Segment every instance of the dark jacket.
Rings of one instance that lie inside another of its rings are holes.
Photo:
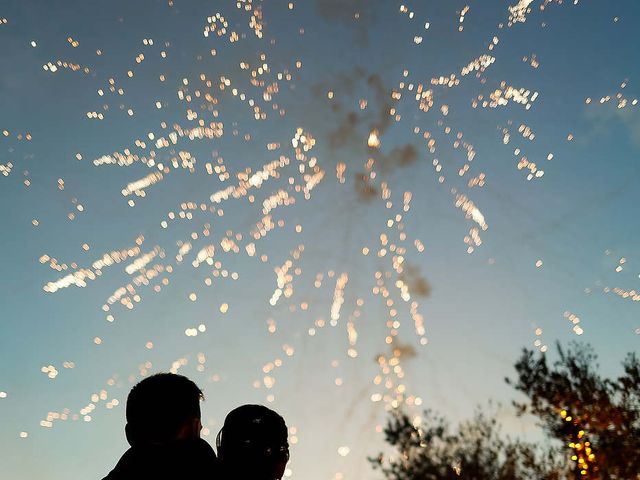
[[[200,438],[196,440],[183,440],[161,445],[149,445],[133,447],[126,451],[112,471],[102,480],[181,480],[200,479],[215,480],[220,478],[216,454],[208,443]]]

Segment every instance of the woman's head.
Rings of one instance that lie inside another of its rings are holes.
[[[223,427],[218,434],[217,443],[218,455],[224,467],[228,472],[253,478],[257,480],[270,480],[282,478],[289,456],[288,431],[284,418],[274,411],[262,405],[244,405],[233,410],[227,415]]]

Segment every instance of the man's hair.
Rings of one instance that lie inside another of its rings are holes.
[[[288,429],[283,417],[274,411],[262,405],[243,405],[231,411],[227,416],[216,442],[220,459],[229,468],[236,469],[241,468],[244,474],[250,473],[257,478],[275,478],[271,473],[277,470],[279,465],[284,468],[289,458]]]
[[[169,373],[158,373],[142,380],[132,388],[127,398],[126,411],[127,426],[126,431],[128,440],[131,445],[135,443],[162,442],[173,440],[178,434],[185,421],[191,418],[200,418],[200,400],[204,398],[201,389],[192,381],[185,376]]]

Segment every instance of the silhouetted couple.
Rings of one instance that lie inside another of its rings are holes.
[[[228,414],[216,440],[217,455],[209,444],[199,436],[202,428],[200,405],[203,395],[201,389],[192,381],[184,376],[168,373],[161,373],[146,378],[133,387],[128,397],[126,407],[126,438],[131,446],[104,480],[173,479],[205,479],[278,480],[282,478],[289,456],[287,427],[283,418],[272,410],[260,405],[242,405]]]

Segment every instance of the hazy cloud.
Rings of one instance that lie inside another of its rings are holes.
[[[326,134],[327,143],[332,150],[342,153],[349,152],[347,156],[359,158],[364,162],[368,158],[374,159],[374,168],[382,174],[392,172],[398,168],[409,166],[418,160],[419,152],[415,144],[409,143],[393,146],[387,144],[384,137],[393,123],[393,118],[389,113],[396,103],[391,96],[391,89],[386,87],[383,78],[375,73],[369,73],[359,66],[351,70],[335,75],[330,82],[323,82],[312,87],[313,95],[318,98],[327,99],[327,94],[331,92],[329,119],[332,126]],[[379,193],[378,180],[372,180],[367,172],[357,170],[354,176],[354,186],[359,199],[365,202],[373,200]],[[374,146],[368,146],[368,138],[373,131],[381,143]],[[366,102],[366,107],[361,109],[360,102]]]
[[[362,45],[368,43],[369,28],[374,16],[376,0],[316,0],[316,7],[319,14],[322,18],[329,22],[340,22],[353,29],[357,42]]]
[[[399,276],[399,279],[404,282],[407,286],[411,295],[422,297],[430,297],[432,289],[426,278],[421,275],[419,267],[407,265],[404,270]]]
[[[605,137],[611,135],[613,129],[622,127],[626,130],[634,147],[640,148],[640,115],[638,111],[628,106],[625,108],[617,108],[615,103],[601,105],[597,104],[588,106],[586,110],[586,116],[591,124],[592,132],[586,138]]]

